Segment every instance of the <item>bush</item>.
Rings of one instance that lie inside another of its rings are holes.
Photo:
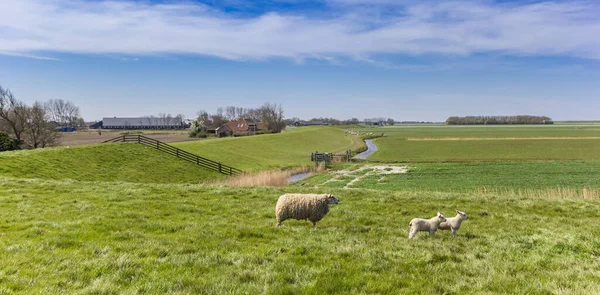
[[[9,136],[9,135],[3,132],[0,132],[0,151],[6,151],[15,150],[19,149],[19,145],[17,141]]]
[[[258,132],[257,130],[254,134],[256,135],[267,134],[271,134],[274,132],[270,130],[260,130]]]

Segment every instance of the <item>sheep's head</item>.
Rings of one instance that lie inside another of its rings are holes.
[[[443,215],[439,212],[437,212],[437,216],[440,222],[446,222],[447,220],[444,215]]]
[[[469,219],[468,218],[468,217],[466,213],[462,211],[456,210],[457,214],[459,215],[460,219],[465,220]]]
[[[327,203],[330,204],[338,204],[339,202],[339,201],[335,196],[331,194],[327,194],[326,197]]]

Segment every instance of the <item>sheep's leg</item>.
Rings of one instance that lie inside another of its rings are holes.
[[[316,221],[310,221],[313,223],[313,227],[316,227]]]
[[[452,233],[455,238],[457,234],[457,230],[456,229],[452,229]]]
[[[277,222],[276,226],[278,227],[282,225],[280,224],[285,220],[281,220],[280,218],[277,218]]]
[[[416,232],[417,231],[412,228],[410,228],[409,234],[408,238],[411,239],[415,236]]]
[[[434,236],[435,234],[435,230],[430,230],[429,233],[430,236]]]

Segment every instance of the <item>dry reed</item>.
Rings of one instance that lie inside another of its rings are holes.
[[[575,188],[555,187],[557,188],[543,189],[489,189],[485,188],[477,190],[476,193],[481,194],[489,194],[522,198],[547,198],[570,199],[600,200],[600,190],[592,188],[582,187],[584,188]]]
[[[246,173],[235,177],[231,177],[224,181],[224,184],[228,186],[248,187],[257,186],[288,186],[288,180],[292,175],[314,171],[319,171],[320,166],[315,169],[307,167],[302,167],[289,170],[263,171],[255,173]]]

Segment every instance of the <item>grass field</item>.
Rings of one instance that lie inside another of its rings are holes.
[[[259,170],[312,165],[310,158],[311,153],[316,151],[325,152],[340,152],[350,149],[355,149],[365,144],[356,137],[345,135],[341,129],[333,127],[303,127],[293,129],[281,134],[271,134],[233,138],[228,138],[191,142],[185,142],[172,144],[180,148],[213,160],[219,161],[242,170]]]
[[[336,171],[319,174],[296,184],[304,186],[317,186],[321,188],[341,188],[353,181],[348,187],[357,188],[398,191],[409,190],[428,192],[453,192],[470,193],[488,190],[504,191],[511,190],[546,190],[558,188],[580,190],[584,188],[600,190],[600,163],[588,161],[538,161],[536,162],[490,162],[468,163],[425,163],[407,164],[407,173],[398,173],[383,175],[371,173],[372,169],[353,172],[339,176]],[[336,165],[336,170],[345,169],[349,170],[358,169],[362,165],[352,164],[350,165]],[[359,180],[355,180],[359,176]]]
[[[6,152],[0,153],[0,175],[27,178],[60,179],[137,182],[150,183],[195,183],[224,178],[221,174],[201,168],[193,164],[144,146],[131,143],[112,143],[108,144],[52,148],[35,150]]]
[[[349,170],[344,174],[320,173],[291,187],[230,187],[199,182],[222,181],[222,176],[133,142],[0,153],[0,294],[600,294],[600,227],[595,226],[600,215],[600,162],[597,156],[600,139],[561,139],[568,137],[588,138],[600,136],[599,127],[564,126],[518,127],[404,127],[360,129],[364,132],[385,132],[387,137],[375,139],[381,149],[369,161],[350,164],[334,164],[333,168]],[[209,140],[175,144],[182,149],[246,170],[263,170],[311,165],[309,154],[315,150],[333,152],[359,148],[363,143],[334,127],[297,128],[283,134]],[[275,227],[274,206],[279,195],[290,192],[334,193],[341,201],[314,229],[307,221],[287,220],[280,228]],[[450,217],[456,209],[469,213],[456,238],[440,230],[433,239],[421,232],[414,240],[407,240],[409,221],[414,217],[432,217],[438,210]],[[364,165],[382,165],[391,174],[373,175],[373,168]]]
[[[364,128],[360,131],[384,132],[386,137],[374,139],[380,150],[368,158],[372,161],[395,162],[460,162],[509,160],[600,160],[600,126],[447,126],[395,126],[383,128]],[[454,139],[452,140],[431,140],[433,139]],[[581,139],[572,139],[574,136]]]
[[[283,188],[230,188],[183,184],[175,185],[29,180],[0,177],[0,294],[370,294],[480,294],[484,293],[523,294],[600,294],[600,227],[591,225],[597,223],[600,201],[573,199],[523,199],[492,195],[481,196],[453,193],[378,192],[370,190],[331,190],[341,201],[314,229],[308,222],[286,221],[281,228],[274,227],[274,205],[278,196],[290,190]],[[458,238],[452,238],[449,232],[441,232],[433,239],[423,233],[407,242],[407,225],[412,216],[431,217],[439,210],[450,216],[456,208],[466,211],[470,217],[462,226]],[[314,191],[296,187],[294,191]]]

